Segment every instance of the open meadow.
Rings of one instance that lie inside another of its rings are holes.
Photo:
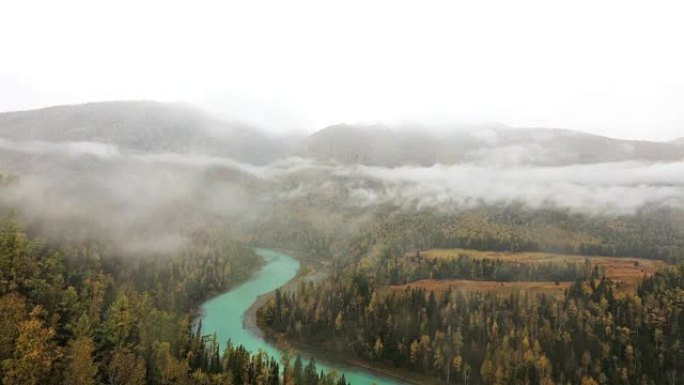
[[[465,255],[477,259],[492,259],[527,264],[570,263],[584,264],[587,260],[614,281],[617,294],[626,294],[634,291],[640,278],[651,275],[656,271],[667,266],[664,261],[640,258],[626,258],[602,256],[589,256],[543,252],[510,252],[488,251],[454,248],[452,249],[431,249],[420,252],[424,258],[456,258],[460,255]],[[492,292],[503,295],[507,295],[513,292],[521,290],[531,292],[562,295],[565,289],[569,287],[572,282],[566,281],[559,282],[551,281],[522,281],[508,282],[453,279],[425,279],[406,284],[391,286],[391,290],[403,290],[407,287],[419,287],[438,292],[454,289],[470,292]]]

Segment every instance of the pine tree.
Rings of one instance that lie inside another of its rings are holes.
[[[304,376],[303,365],[302,360],[300,355],[297,355],[294,365],[294,380],[296,385],[300,385],[304,383]]]
[[[316,368],[315,360],[316,359],[312,357],[309,361],[304,370],[303,382],[301,383],[304,385],[318,385],[318,376]]]

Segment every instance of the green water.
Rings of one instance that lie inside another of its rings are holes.
[[[229,338],[235,345],[243,345],[249,350],[254,352],[261,350],[273,357],[279,358],[281,353],[279,349],[265,341],[258,331],[243,327],[243,316],[260,295],[268,293],[285,284],[296,275],[299,268],[299,262],[289,255],[268,249],[255,249],[256,253],[263,257],[266,262],[262,268],[252,279],[233,289],[206,302],[202,306],[202,324],[203,334],[211,334],[216,333],[219,341],[225,343]],[[318,370],[328,371],[333,370],[339,373],[343,373],[348,381],[353,385],[375,384],[380,385],[398,385],[398,381],[377,375],[361,368],[347,366],[324,361],[316,357]],[[308,357],[303,355],[303,359],[308,361]]]

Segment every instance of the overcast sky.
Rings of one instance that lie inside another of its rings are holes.
[[[20,1],[0,1],[0,111],[35,108],[47,105],[118,99],[147,99],[190,102],[223,115],[257,123],[267,129],[311,131],[334,123],[367,121],[444,123],[449,122],[499,122],[511,125],[569,128],[624,138],[667,140],[684,135],[684,5],[676,1],[462,1],[435,2],[363,1],[158,1]]]

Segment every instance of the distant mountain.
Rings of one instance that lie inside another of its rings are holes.
[[[0,113],[0,138],[15,141],[73,142],[86,141],[113,144],[124,150],[148,152],[198,152],[213,155],[220,155],[258,164],[270,162],[282,156],[283,152],[281,144],[252,127],[239,123],[229,123],[214,118],[197,109],[185,105],[169,104],[147,101],[124,101],[120,102],[105,102],[62,106],[26,111]]]
[[[499,165],[525,165],[530,164],[547,166],[632,160],[661,161],[684,159],[684,152],[681,146],[671,143],[625,140],[611,138],[569,130],[535,128],[527,129],[510,128],[501,125],[479,126],[456,126],[451,129],[440,128],[436,130],[425,127],[391,127],[380,125],[334,125],[312,134],[299,145],[296,151],[301,156],[348,163],[383,166],[450,164],[472,162]]]
[[[667,161],[684,159],[684,138],[671,142],[657,142],[622,140],[568,130],[537,128],[513,128],[502,125],[481,125],[440,127],[339,124],[325,128],[309,136],[276,139],[246,124],[219,120],[191,106],[147,101],[121,101],[62,106],[26,111],[0,113],[0,139],[18,142],[36,141],[57,142],[95,142],[115,145],[123,152],[154,152],[195,153],[228,157],[253,164],[264,164],[292,155],[324,161],[391,167],[406,165],[430,166],[436,164],[476,163],[494,165],[532,165],[547,166],[632,160]]]
[[[399,133],[387,127],[379,125],[369,126],[358,126],[342,124],[329,127],[315,133],[303,140],[295,151],[301,156],[324,160],[333,160],[345,163],[359,163],[369,165],[391,166],[409,163],[415,163],[423,165],[434,163],[435,159],[434,154],[424,150],[434,145],[434,139],[429,133]]]

